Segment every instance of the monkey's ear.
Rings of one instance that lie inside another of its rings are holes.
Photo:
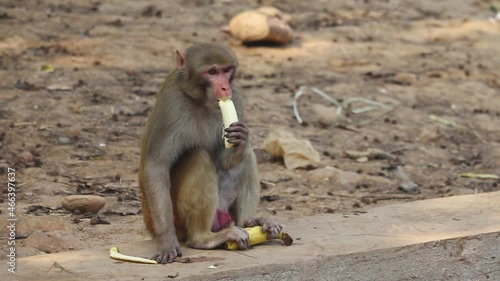
[[[177,69],[181,71],[184,70],[185,62],[185,60],[183,54],[178,50],[176,50],[176,61]]]

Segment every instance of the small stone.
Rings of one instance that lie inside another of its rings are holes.
[[[102,196],[86,195],[73,195],[63,198],[62,203],[63,208],[71,212],[78,212],[84,214],[90,212],[95,214],[106,205],[106,201]]]
[[[33,161],[33,156],[29,151],[25,151],[21,153],[18,156],[19,161],[21,161],[23,163],[28,163]]]
[[[72,143],[72,142],[69,138],[65,137],[59,137],[58,140],[58,144],[61,145],[71,145]]]
[[[369,161],[368,157],[359,157],[361,158],[357,158],[356,161],[356,162],[361,163],[365,163]]]
[[[408,193],[412,194],[416,194],[420,193],[420,189],[419,185],[411,181],[404,181],[399,187],[399,189]]]
[[[407,73],[397,73],[391,80],[391,82],[401,85],[408,86],[416,83],[417,79],[417,77],[415,74]]]
[[[333,208],[329,207],[324,207],[323,209],[323,213],[334,213],[335,211]]]

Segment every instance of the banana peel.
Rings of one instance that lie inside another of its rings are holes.
[[[126,255],[120,253],[118,248],[116,247],[112,247],[109,252],[110,253],[110,257],[117,260],[132,262],[150,264],[157,264],[157,261],[145,258],[138,257]]]
[[[268,233],[263,231],[261,226],[255,226],[253,227],[245,228],[249,235],[249,242],[251,246],[263,243],[269,241],[273,239],[280,239],[288,246],[293,243],[293,239],[289,234],[284,232],[280,232],[276,238],[268,239]],[[229,241],[225,243],[225,248],[229,250],[238,250],[238,244],[233,241]]]
[[[275,239],[281,239],[285,245],[289,246],[293,243],[293,239],[289,234],[284,232],[280,232],[277,237],[269,239],[267,231],[263,233],[262,226],[256,226],[254,227],[245,228],[249,235],[249,242],[250,246],[252,246],[266,242]],[[114,259],[123,261],[140,263],[149,264],[158,264],[158,262],[154,260],[122,254],[117,247],[112,247],[109,251],[110,257]],[[228,250],[238,250],[238,244],[233,241],[227,241],[224,246]]]

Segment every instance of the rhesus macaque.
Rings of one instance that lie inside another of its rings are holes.
[[[227,241],[237,241],[240,250],[249,248],[248,235],[242,227],[261,225],[271,237],[276,236],[282,227],[271,220],[263,218],[254,218],[259,200],[260,187],[256,159],[249,141],[249,130],[243,122],[235,122],[223,132],[233,146],[226,150],[223,139],[222,116],[218,106],[218,100],[232,98],[240,120],[243,119],[242,97],[232,83],[237,67],[236,57],[228,47],[214,44],[198,44],[187,49],[184,55],[176,50],[176,68],[166,79],[162,86],[153,109],[148,119],[144,133],[139,174],[139,182],[142,193],[142,207],[146,226],[156,241],[157,253],[151,258],[161,263],[169,263],[182,254],[178,242],[184,240],[189,247],[204,249],[212,249],[220,246]]]

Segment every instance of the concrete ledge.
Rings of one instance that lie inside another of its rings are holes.
[[[116,262],[107,256],[110,247],[22,258],[18,260],[17,274],[6,275],[13,280],[166,280],[168,275],[179,275],[174,279],[193,280],[500,280],[500,192],[461,196],[421,201],[375,208],[364,214],[346,216],[339,214],[318,216],[294,220],[286,222],[286,229],[296,240],[292,246],[288,247],[273,243],[258,246],[251,250],[242,252],[219,250],[203,251],[184,248],[184,256],[192,257],[194,262],[189,264],[149,265]],[[155,250],[152,241],[143,241],[119,246],[122,253],[148,257]],[[56,261],[65,271],[53,266]],[[208,269],[213,264],[217,264],[217,269]],[[3,268],[1,276],[8,274]]]

